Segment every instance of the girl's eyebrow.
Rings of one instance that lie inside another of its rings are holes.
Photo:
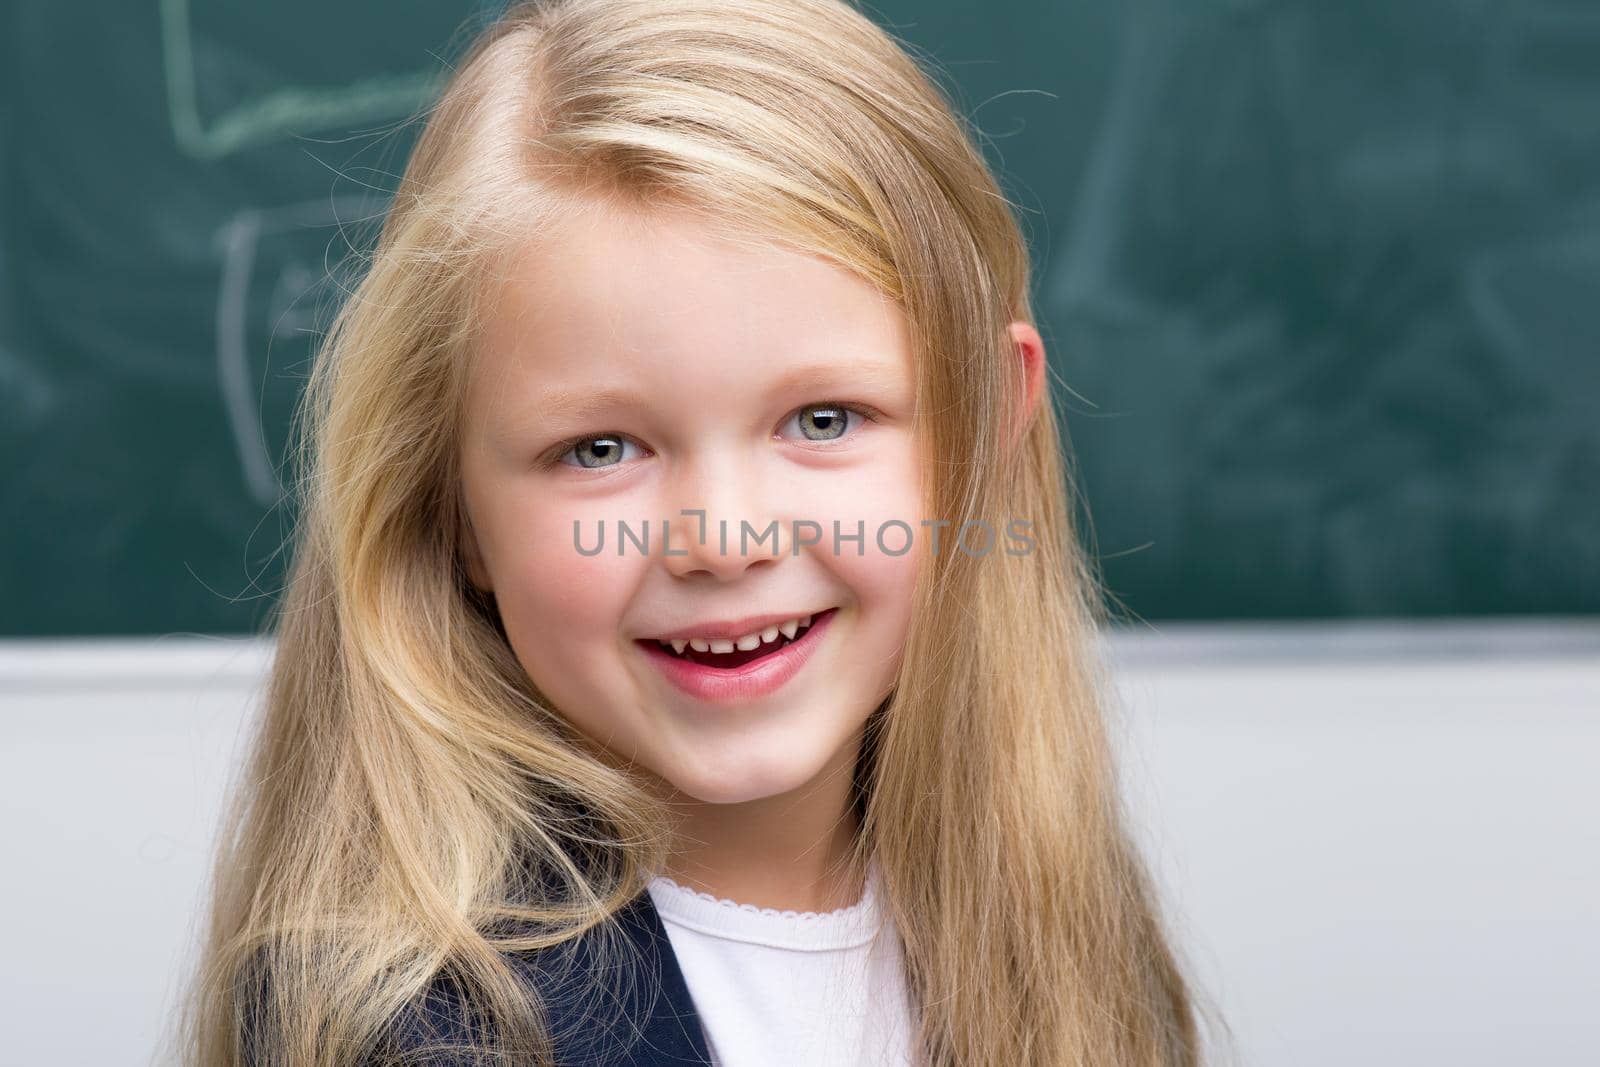
[[[791,369],[770,385],[768,391],[773,397],[813,390],[836,390],[848,392],[860,389],[880,391],[894,397],[906,384],[902,371],[886,363],[865,359],[861,362],[810,364]],[[650,405],[645,395],[626,387],[607,386],[576,391],[551,390],[539,393],[527,414],[541,420],[568,420],[581,422],[615,410],[643,410]],[[515,419],[503,431],[514,435],[523,428],[523,419]],[[845,396],[836,397],[818,396],[814,400],[849,399]]]
[[[833,363],[804,365],[788,371],[768,388],[772,396],[812,389],[880,389],[892,391],[905,384],[902,371],[894,367],[873,360],[856,363]],[[617,408],[643,408],[649,404],[644,395],[625,387],[603,387],[579,392],[555,390],[543,392],[534,400],[540,417],[583,419]]]
[[[626,388],[603,388],[585,390],[581,392],[553,392],[541,394],[535,401],[537,411],[541,417],[569,418],[581,420],[615,408],[642,407],[647,403],[642,395]]]
[[[641,394],[625,387],[604,387],[574,392],[560,391],[542,392],[534,398],[529,407],[514,411],[492,422],[489,437],[496,444],[506,448],[513,445],[521,435],[532,431],[547,421],[566,421],[582,423],[609,411],[624,409],[642,409],[648,405]]]
[[[808,389],[840,388],[844,389],[867,388],[893,391],[905,383],[902,371],[894,366],[870,360],[855,362],[815,364],[798,367],[787,373],[772,386],[772,393],[779,394]]]

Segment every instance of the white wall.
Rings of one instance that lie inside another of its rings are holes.
[[[1600,1062],[1600,623],[1249,628],[1188,625],[1113,637],[1111,647],[1126,707],[1118,723],[1131,808],[1185,952],[1233,1030],[1240,1063],[1271,1065],[1574,1065]],[[150,1064],[187,957],[215,819],[271,647],[247,640],[170,638],[145,642],[0,643],[0,809],[6,876],[0,883],[0,1063]]]
[[[1117,647],[1129,714],[1128,796],[1144,819],[1146,840],[1193,958],[1238,1036],[1243,1063],[1297,1066],[1447,1064],[1458,1067],[1600,1064],[1600,628],[1533,626],[1493,629],[1446,626],[1421,631],[1383,627],[1319,628],[1300,632],[1169,630],[1167,637]]]

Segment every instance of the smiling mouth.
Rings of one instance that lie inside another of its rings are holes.
[[[809,624],[798,630],[792,639],[780,633],[774,641],[761,643],[758,647],[747,650],[734,649],[727,652],[701,651],[687,644],[681,653],[675,651],[671,644],[655,639],[640,639],[635,642],[652,653],[712,668],[731,671],[772,655],[790,646],[804,641],[822,620],[836,612],[838,608],[830,608],[812,616]]]

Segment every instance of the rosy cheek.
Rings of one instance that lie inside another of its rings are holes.
[[[629,571],[637,565],[638,552],[632,551],[622,558],[617,556],[615,523],[610,510],[550,509],[528,523],[525,550],[516,553],[518,582],[526,592],[528,603],[542,614],[541,626],[553,634],[583,634],[586,639],[599,631],[613,631],[624,610],[631,582]],[[602,520],[604,524],[604,545],[596,552]],[[573,518],[578,519],[578,530],[574,533]]]
[[[925,552],[930,531],[919,524],[925,516],[918,495],[916,456],[908,441],[885,434],[879,439],[887,445],[874,453],[874,463],[835,473],[822,484],[807,487],[804,500],[795,502],[795,515],[816,521],[822,527],[821,541],[811,549],[861,610],[859,639],[877,671],[902,643],[909,618],[919,554]],[[836,552],[833,535],[833,520],[839,521],[841,538]],[[843,539],[860,531],[861,542]]]
[[[580,723],[610,701],[602,692],[617,676],[611,665],[619,630],[635,580],[630,574],[640,563],[632,556],[618,560],[609,523],[605,552],[585,557],[574,547],[571,512],[558,516],[528,517],[522,526],[524,541],[507,553],[509,590],[499,600],[509,640],[530,678],[557,707]],[[593,548],[596,521],[584,521],[581,534],[583,546]]]

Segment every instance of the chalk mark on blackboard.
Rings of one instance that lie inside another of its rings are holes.
[[[1553,327],[1550,305],[1531,299],[1552,283],[1560,281],[1559,291],[1577,294],[1587,291],[1600,299],[1600,229],[1582,230],[1579,220],[1563,219],[1563,231],[1546,239],[1483,251],[1471,257],[1461,272],[1464,301],[1484,335],[1519,380],[1540,390],[1542,402],[1588,412],[1600,404],[1600,376],[1583,340],[1600,335],[1600,319],[1594,314],[1600,300],[1565,303],[1565,317]],[[1510,284],[1514,281],[1521,282],[1521,294]],[[1531,285],[1528,279],[1538,279],[1543,284]]]
[[[260,397],[250,374],[249,300],[259,245],[264,234],[295,227],[332,227],[371,210],[371,200],[345,197],[299,203],[272,209],[244,209],[231,216],[216,233],[222,256],[215,323],[217,374],[224,412],[234,442],[245,485],[254,500],[268,506],[277,502],[283,492],[267,444],[259,406]],[[283,277],[276,282],[268,308],[283,315]],[[328,276],[316,277],[295,263],[285,269],[295,277],[313,281],[303,293]]]
[[[1125,6],[1124,38],[1115,69],[1107,106],[1091,149],[1059,262],[1049,289],[1060,307],[1073,308],[1090,303],[1109,311],[1133,312],[1136,301],[1132,294],[1116,292],[1112,277],[1112,261],[1122,237],[1121,226],[1130,213],[1121,206],[1137,186],[1132,173],[1142,134],[1150,127],[1184,24],[1178,8],[1167,0],[1142,0]]]
[[[0,407],[4,411],[6,425],[15,428],[43,425],[60,403],[60,389],[46,374],[15,351],[0,345],[0,397],[5,401]]]
[[[190,0],[160,0],[163,61],[165,66],[169,119],[178,147],[194,159],[215,160],[241,149],[298,133],[358,122],[406,116],[434,96],[442,85],[443,71],[419,71],[368,78],[342,86],[321,88],[285,87],[225,111],[208,123],[201,118],[196,85],[196,66],[190,20]]]

